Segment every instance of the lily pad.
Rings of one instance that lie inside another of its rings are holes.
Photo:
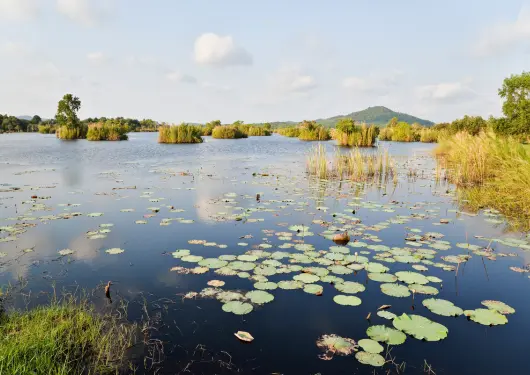
[[[354,294],[365,291],[365,286],[359,283],[350,281],[346,281],[342,283],[335,284],[335,288],[339,291],[346,294]]]
[[[287,290],[298,289],[299,289],[303,288],[304,284],[304,283],[295,280],[291,281],[290,281],[285,280],[281,281],[277,284],[279,288]]]
[[[64,250],[59,250],[58,253],[62,256],[70,255],[74,253],[74,251],[70,249],[62,249]]]
[[[442,299],[429,298],[431,299],[426,299],[422,301],[422,304],[432,312],[439,315],[446,316],[459,316],[463,314],[463,310],[452,303],[452,302]]]
[[[410,291],[406,286],[398,284],[392,283],[386,283],[380,285],[381,291],[385,294],[394,297],[408,297],[411,295]]]
[[[228,262],[217,258],[205,258],[207,259],[203,259],[197,263],[200,266],[207,267],[211,269],[216,269],[224,267],[228,264]]]
[[[105,250],[106,253],[113,255],[115,255],[123,253],[125,250],[118,248],[113,248]]]
[[[311,294],[317,295],[321,295],[323,291],[323,287],[321,285],[313,284],[305,284],[304,287],[304,292]]]
[[[442,325],[422,316],[411,314],[412,315],[402,314],[402,315],[394,319],[393,322],[394,327],[420,340],[433,341],[439,341],[447,337],[448,329]]]
[[[348,306],[357,306],[361,304],[362,303],[361,299],[355,296],[337,295],[332,299],[338,304]]]
[[[370,353],[375,353],[373,354],[381,353],[384,349],[377,341],[370,339],[362,339],[358,341],[358,344],[365,352]]]
[[[273,290],[278,288],[278,284],[268,281],[266,282],[258,282],[254,284],[254,288],[256,289],[263,290]]]
[[[265,291],[261,290],[255,290],[251,291],[246,294],[246,298],[250,299],[251,302],[257,304],[264,304],[270,302],[274,300],[274,296],[271,294]]]
[[[332,334],[330,335],[324,335],[319,338],[316,343],[319,348],[327,352],[334,354],[345,356],[352,354],[357,348],[356,342],[352,339],[346,338]]]
[[[295,280],[305,283],[314,283],[318,281],[320,281],[320,277],[317,276],[312,274],[306,273],[301,273],[303,274],[296,275],[292,278]]]
[[[391,320],[398,316],[397,315],[389,311],[384,310],[378,311],[377,314],[378,316],[385,319],[390,320]]]
[[[489,326],[500,325],[506,324],[508,321],[506,316],[494,310],[488,309],[484,309],[481,308],[473,310],[465,310],[464,313],[468,318],[475,322],[480,324]]]
[[[376,325],[368,328],[366,332],[370,338],[379,342],[387,343],[389,345],[399,345],[404,343],[406,339],[406,335],[402,332],[393,328],[382,325]]]
[[[369,279],[377,282],[390,283],[397,281],[397,277],[394,275],[387,273],[368,273],[368,277]]]
[[[515,309],[514,309],[508,305],[502,302],[493,300],[486,300],[481,302],[483,306],[484,304],[488,309],[496,311],[502,314],[511,314],[515,313]]]
[[[380,354],[361,351],[355,354],[355,358],[361,363],[366,365],[370,365],[374,367],[380,367],[384,365],[385,364],[385,360]]]
[[[423,285],[428,283],[429,281],[424,275],[416,272],[408,271],[400,271],[395,273],[395,275],[398,279],[399,280],[408,284],[419,284]]]
[[[243,302],[237,301],[233,301],[226,303],[222,306],[222,310],[226,312],[230,312],[237,315],[244,315],[249,313],[253,310],[253,306],[251,304]]]

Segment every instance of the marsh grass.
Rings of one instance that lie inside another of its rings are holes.
[[[390,181],[397,182],[395,162],[387,150],[373,154],[368,154],[361,152],[359,148],[352,149],[348,154],[342,154],[338,149],[333,157],[328,156],[325,147],[320,144],[312,149],[307,158],[307,169],[308,173],[321,179],[349,179],[355,181],[379,181],[385,183]]]
[[[247,134],[240,130],[237,126],[229,125],[223,125],[221,126],[217,126],[213,129],[212,133],[212,137],[218,139],[234,139],[247,138],[248,136]]]
[[[128,125],[122,122],[113,120],[108,120],[106,121],[102,121],[95,123],[89,124],[86,139],[90,141],[120,141],[128,139],[127,133],[130,131]]]
[[[308,128],[301,128],[299,134],[298,139],[305,141],[326,141],[331,139],[330,131],[322,126],[318,126],[312,129]]]
[[[113,374],[125,372],[127,365],[127,351],[134,343],[137,329],[135,325],[123,322],[114,314],[98,315],[85,299],[77,299],[70,295],[59,300],[54,298],[49,304],[26,311],[18,311],[0,314],[0,374],[68,375],[72,374]]]
[[[79,126],[75,127],[68,127],[64,125],[56,128],[56,137],[60,139],[66,140],[85,139],[87,135],[88,130],[88,126],[84,124],[80,124]]]
[[[494,208],[504,214],[517,229],[530,229],[530,151],[516,139],[499,136],[491,131],[487,131],[475,136],[462,132],[455,135],[441,140],[435,152],[438,161],[446,171],[446,178],[459,187],[459,196],[464,200],[467,207],[476,210],[487,207]]]
[[[54,134],[56,131],[56,127],[53,125],[38,125],[38,132],[42,134]]]
[[[338,129],[332,129],[332,138],[336,140],[338,145],[342,146],[359,147],[373,147],[375,144],[378,132],[377,131],[377,127],[374,125],[368,126],[364,123],[363,125],[354,127],[352,132],[345,132]]]
[[[158,143],[163,143],[178,144],[189,143],[203,143],[202,135],[204,134],[204,128],[197,126],[185,124],[179,125],[163,125],[159,127]]]
[[[248,128],[247,135],[250,136],[271,136],[272,134],[273,133],[269,130],[262,127],[256,126],[251,126]]]
[[[300,133],[300,129],[295,127],[288,127],[284,128],[280,128],[276,130],[277,133],[283,136],[295,138],[299,137]]]

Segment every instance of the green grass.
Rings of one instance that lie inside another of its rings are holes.
[[[129,130],[128,125],[125,124],[119,121],[111,120],[107,120],[107,121],[90,124],[88,125],[88,129],[86,137],[90,141],[119,141],[128,139],[127,133]]]
[[[56,130],[56,127],[53,125],[38,125],[38,132],[42,134],[55,134]]]
[[[56,134],[57,138],[61,139],[66,140],[85,139],[87,135],[88,130],[88,126],[82,124],[77,127],[69,128],[64,125],[56,129]]]
[[[508,218],[513,228],[521,230],[530,230],[530,195],[527,190],[530,185],[530,150],[516,139],[497,135],[491,131],[474,136],[464,132],[440,140],[439,145],[435,151],[438,161],[446,171],[447,179],[459,187],[459,195],[467,207],[476,210],[487,207],[497,209]]]
[[[126,350],[134,344],[136,326],[121,322],[117,317],[109,314],[103,316],[97,315],[93,309],[87,302],[68,297],[60,301],[53,301],[49,304],[26,311],[11,312],[0,316],[0,374],[65,375],[90,374],[115,374],[127,368]]]
[[[234,139],[247,138],[248,136],[247,134],[240,130],[237,126],[228,125],[225,125],[221,126],[217,126],[213,129],[212,133],[212,137],[214,138],[221,139]]]
[[[256,126],[250,126],[247,132],[248,136],[271,136],[272,134],[273,133],[269,130],[262,127]]]
[[[199,126],[185,124],[177,125],[163,125],[159,127],[159,131],[158,140],[159,143],[182,144],[187,143],[202,143],[203,141],[202,137],[204,129]]]

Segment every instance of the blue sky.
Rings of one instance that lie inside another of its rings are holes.
[[[0,0],[0,113],[53,116],[57,102],[64,93],[71,92],[82,99],[81,116],[123,116],[171,122],[203,122],[215,119],[230,122],[240,119],[246,122],[313,119],[343,114],[377,105],[436,121],[450,121],[465,114],[488,116],[501,114],[497,90],[506,76],[530,69],[530,3],[511,0],[449,0],[442,2],[412,0],[346,1],[283,0],[257,1],[137,0]]]

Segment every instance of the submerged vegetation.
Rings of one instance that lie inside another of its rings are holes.
[[[36,307],[29,311],[18,311],[0,314],[0,374],[34,374],[38,375],[57,374],[114,374],[127,368],[127,351],[134,343],[137,326],[121,321],[118,316],[109,313],[102,316],[97,314],[87,301],[69,296],[62,300],[53,300],[50,304]]]
[[[515,226],[526,230],[530,229],[530,195],[527,190],[530,185],[530,151],[515,138],[500,136],[491,131],[486,131],[474,136],[466,132],[460,132],[453,136],[441,140],[436,152],[439,161],[446,170],[448,180],[461,188],[459,192],[467,206],[476,210],[486,207],[495,208],[511,219]]]
[[[340,119],[336,128],[332,133],[333,137],[337,142],[338,145],[342,146],[371,147],[375,145],[376,140],[379,129],[374,125],[369,126],[365,124],[359,126],[355,124],[354,120],[350,119]]]
[[[159,128],[158,143],[169,143],[173,144],[182,143],[202,143],[203,141],[202,137],[203,133],[203,129],[201,127],[187,124],[183,124],[179,125],[161,125]]]
[[[87,140],[92,141],[120,141],[128,139],[127,133],[129,130],[128,125],[119,121],[115,120],[106,120],[108,121],[89,124],[88,129],[86,136]]]
[[[376,153],[363,153],[360,149],[356,148],[352,149],[349,153],[343,154],[338,149],[331,158],[326,151],[326,147],[320,144],[312,149],[307,159],[307,169],[308,173],[321,179],[350,179],[354,181],[371,181],[379,179],[382,182],[392,181],[397,182],[397,178],[395,162],[387,150]]]

